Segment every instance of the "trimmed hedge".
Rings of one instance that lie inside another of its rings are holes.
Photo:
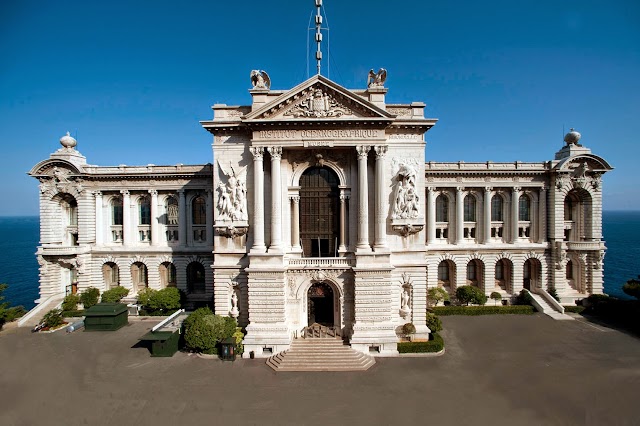
[[[535,310],[534,306],[524,305],[513,305],[509,306],[450,306],[434,307],[430,309],[439,316],[458,315],[467,315],[471,316],[486,315],[516,314],[525,315],[533,314]]]
[[[84,310],[66,310],[62,312],[63,317],[67,318],[74,317],[81,317],[85,316]]]
[[[399,353],[434,353],[442,351],[444,347],[444,342],[441,336],[436,333],[432,333],[433,340],[425,342],[401,342],[397,344],[397,348]]]
[[[585,307],[581,306],[564,306],[564,308],[565,312],[578,313],[578,314],[583,312],[585,309]]]

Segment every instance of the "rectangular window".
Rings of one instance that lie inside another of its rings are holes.
[[[144,203],[140,205],[140,224],[143,225],[150,225],[151,223],[151,215],[150,204]]]
[[[116,204],[112,206],[112,224],[115,225],[123,225],[123,208],[122,204]]]

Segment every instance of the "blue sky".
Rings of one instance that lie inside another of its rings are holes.
[[[249,104],[250,69],[267,69],[275,89],[289,89],[307,78],[306,42],[309,18],[314,9],[314,0],[246,1],[64,1],[4,0],[0,5],[0,133],[4,156],[0,176],[5,202],[0,204],[0,215],[34,215],[38,213],[37,183],[25,173],[57,148],[59,138],[68,130],[78,136],[78,148],[92,165],[211,163],[210,136],[197,121],[211,118],[213,103]],[[427,135],[427,161],[548,161],[562,145],[563,128],[576,127],[583,135],[582,142],[617,168],[604,178],[604,209],[640,209],[640,180],[636,176],[640,150],[634,139],[640,108],[640,3],[635,1],[427,1],[325,0],[331,42],[329,78],[348,88],[365,88],[367,70],[384,66],[389,72],[387,103],[422,101],[427,104],[426,115],[441,120]]]

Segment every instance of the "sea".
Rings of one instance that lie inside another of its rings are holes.
[[[21,305],[28,309],[33,308],[38,297],[38,265],[35,254],[39,239],[39,217],[0,217],[0,233],[3,237],[0,241],[0,282],[10,285],[3,295],[10,306]],[[603,216],[603,232],[607,248],[604,264],[604,292],[610,295],[621,298],[629,298],[622,290],[622,285],[629,279],[638,277],[640,273],[640,211],[604,211]]]

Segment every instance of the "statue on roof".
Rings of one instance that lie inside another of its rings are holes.
[[[368,88],[374,88],[383,87],[387,77],[387,72],[385,68],[380,68],[377,73],[372,69],[369,71],[367,83]]]
[[[271,81],[268,74],[263,70],[252,70],[250,76],[252,85],[254,89],[270,89]]]

